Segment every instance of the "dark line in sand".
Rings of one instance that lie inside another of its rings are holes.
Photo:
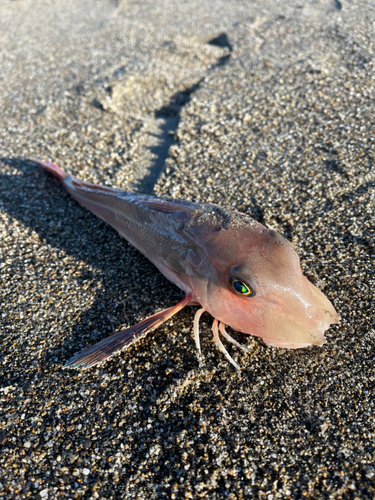
[[[149,172],[141,179],[134,183],[135,190],[147,194],[152,194],[155,186],[164,170],[166,161],[169,155],[170,147],[176,143],[175,134],[178,128],[183,107],[190,102],[192,94],[198,90],[204,78],[204,76],[196,83],[183,91],[176,92],[172,97],[169,103],[158,110],[155,111],[154,115],[155,119],[163,119],[164,123],[160,126],[161,132],[159,136],[160,141],[160,145],[150,147],[149,150],[157,156],[149,168]],[[225,65],[229,60],[232,47],[226,34],[222,33],[208,42],[208,44],[226,48],[229,49],[229,53],[219,58],[215,64],[210,67],[210,72],[221,66]]]

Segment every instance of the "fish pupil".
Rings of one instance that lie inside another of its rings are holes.
[[[252,289],[250,287],[240,280],[235,278],[230,278],[230,283],[233,289],[238,293],[242,295],[246,295],[249,296],[253,295]]]
[[[247,290],[246,286],[242,283],[238,281],[235,281],[234,284],[235,290],[241,293],[246,293],[247,291]]]

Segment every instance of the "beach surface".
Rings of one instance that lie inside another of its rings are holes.
[[[345,0],[287,1],[182,0],[2,1],[0,8],[0,498],[9,499],[198,499],[375,499],[375,144],[375,4]],[[49,159],[84,181],[163,196],[211,202],[244,212],[286,236],[299,253],[304,274],[325,293],[341,316],[341,323],[327,330],[325,346],[290,351],[266,346],[259,338],[230,332],[250,350],[246,354],[231,344],[224,343],[242,370],[237,373],[212,341],[210,315],[201,316],[202,361],[198,357],[193,337],[194,308],[187,308],[120,355],[88,371],[62,370],[64,363],[81,349],[182,299],[184,294],[110,227],[74,202],[57,180],[30,161],[34,158]]]

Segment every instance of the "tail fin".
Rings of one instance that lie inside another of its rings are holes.
[[[41,166],[46,170],[57,177],[62,183],[68,176],[68,174],[62,170],[59,166],[47,160],[48,161],[43,161],[36,159],[32,160]]]

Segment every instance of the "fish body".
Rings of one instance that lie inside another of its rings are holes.
[[[226,351],[219,337],[219,332],[230,341],[238,345],[225,330],[225,324],[241,332],[261,337],[266,344],[284,348],[302,348],[313,344],[321,345],[325,342],[324,333],[332,323],[338,323],[339,317],[329,300],[303,276],[298,255],[290,243],[275,231],[267,228],[247,215],[211,204],[155,197],[83,182],[67,174],[54,163],[37,161],[42,166],[61,180],[67,190],[78,202],[115,228],[123,237],[143,254],[171,281],[185,292],[185,299],[175,306],[148,318],[135,326],[119,332],[91,347],[87,348],[67,362],[67,366],[87,368],[105,359],[156,327],[187,304],[198,304],[202,307],[197,312],[194,324],[195,339],[199,350],[199,317],[205,310],[214,317],[213,328],[214,340],[235,367],[239,368]]]

